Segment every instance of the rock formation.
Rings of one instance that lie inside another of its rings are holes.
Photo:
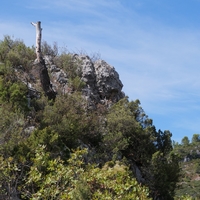
[[[82,89],[82,93],[84,97],[89,101],[90,108],[94,108],[98,103],[110,106],[109,105],[116,102],[125,96],[122,90],[123,85],[120,79],[119,80],[119,75],[116,71],[114,67],[110,65],[103,60],[98,60],[93,63],[89,56],[85,55],[81,55],[73,54],[71,56],[73,61],[80,63],[78,67],[81,72],[81,79],[85,84],[84,88]],[[49,84],[49,80],[51,87],[54,91],[53,95],[59,91],[63,93],[70,93],[71,91],[69,84],[69,78],[67,72],[62,69],[58,66],[54,64],[53,59],[49,56],[44,56],[45,64],[47,68],[49,76],[47,76],[45,69],[39,67],[35,63],[28,74],[28,84],[32,88],[28,87],[33,91],[38,90],[38,80],[41,80],[42,85],[45,92],[47,96],[51,95],[52,90],[48,90]]]
[[[85,83],[83,88],[81,90],[83,96],[88,102],[88,109],[95,109],[98,104],[105,105],[108,107],[114,103],[126,96],[122,90],[123,85],[115,68],[107,63],[103,60],[97,60],[93,63],[89,56],[83,55],[71,54],[72,61],[78,63],[78,68],[81,72],[79,74],[81,80]],[[15,68],[16,73],[19,79],[26,84],[29,90],[28,98],[29,102],[33,98],[40,98],[42,91],[49,99],[53,99],[57,96],[55,95],[60,93],[65,94],[74,92],[70,85],[69,75],[67,71],[54,64],[53,59],[49,56],[45,55],[44,58],[44,63],[42,64],[35,60],[30,67],[25,72],[23,68]]]

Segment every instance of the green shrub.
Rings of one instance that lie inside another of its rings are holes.
[[[98,200],[110,199],[110,200],[114,199],[133,200],[131,199],[145,200],[149,199],[149,192],[148,188],[141,186],[137,182],[132,176],[128,169],[128,167],[117,161],[112,167],[107,164],[102,168],[95,167],[94,165],[84,163],[84,157],[88,155],[86,150],[77,150],[73,153],[72,153],[67,165],[64,165],[63,161],[58,158],[54,159],[55,160],[50,159],[49,154],[45,150],[44,146],[42,146],[37,149],[35,156],[34,163],[30,171],[27,183],[27,185],[35,185],[36,190],[32,194],[30,199],[75,199],[90,200],[100,199]]]
[[[5,36],[4,39],[5,40],[0,41],[0,61],[4,63],[5,65],[15,67],[21,66],[24,68],[22,69],[27,69],[32,60],[36,59],[35,58],[35,55],[34,48],[26,47],[26,46],[23,41],[22,41],[18,39],[14,40],[9,36]]]

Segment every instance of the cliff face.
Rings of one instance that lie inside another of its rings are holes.
[[[116,102],[125,96],[122,90],[123,85],[120,79],[119,80],[119,75],[116,71],[114,67],[110,65],[103,60],[98,60],[93,63],[89,56],[85,55],[81,55],[73,54],[75,55],[70,55],[73,63],[74,62],[78,63],[78,67],[77,70],[80,70],[79,76],[84,83],[84,87],[81,89],[83,95],[88,101],[91,109],[95,107],[98,104],[109,105]],[[42,86],[44,93],[51,98],[57,93],[60,92],[64,94],[71,93],[73,89],[71,87],[69,83],[69,75],[67,71],[54,64],[53,59],[49,56],[44,56],[45,65],[34,64],[30,70],[26,75],[28,81],[27,85],[31,91],[40,91]]]

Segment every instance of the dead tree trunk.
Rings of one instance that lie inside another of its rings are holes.
[[[32,23],[34,22],[30,23],[36,27],[36,50],[37,62],[35,64],[34,68],[35,74],[38,74],[40,81],[42,87],[45,93],[48,97],[50,99],[55,99],[56,95],[57,94],[53,91],[52,86],[50,82],[50,77],[49,79],[48,71],[46,66],[45,61],[43,58],[41,50],[41,39],[42,33],[41,22],[39,21],[36,23]]]
[[[36,51],[37,61],[40,62],[44,59],[42,59],[41,46],[41,42],[42,32],[41,23],[39,20],[37,23],[33,23],[33,21],[31,24],[36,27]]]

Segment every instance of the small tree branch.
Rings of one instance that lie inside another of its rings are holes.
[[[36,26],[36,23],[31,22],[32,25],[35,26]]]

